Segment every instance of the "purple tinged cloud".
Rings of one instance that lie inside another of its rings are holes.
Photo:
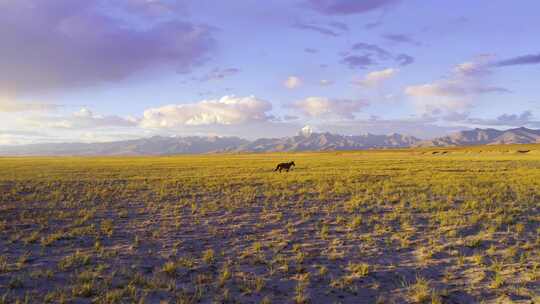
[[[523,65],[540,64],[540,54],[527,54],[529,55],[525,55],[512,58],[496,62],[494,65],[499,67],[508,66],[519,65]]]
[[[334,31],[317,25],[301,23],[294,23],[293,27],[298,29],[312,31],[325,35],[334,37],[338,37],[340,35]]]
[[[237,68],[224,68],[226,69],[215,68],[207,74],[200,78],[199,80],[202,82],[216,80],[221,80],[228,77],[233,76],[239,73],[240,73],[241,70]]]
[[[463,122],[470,124],[476,125],[489,126],[512,126],[514,127],[519,126],[523,126],[540,127],[540,121],[534,120],[533,111],[527,110],[519,114],[503,114],[499,116],[494,119],[472,118],[463,119]]]
[[[417,46],[421,45],[421,43],[415,40],[409,36],[404,34],[386,34],[382,36],[384,38],[395,43],[406,44],[416,45]]]
[[[406,54],[400,54],[396,56],[395,59],[401,67],[402,66],[406,66],[413,63],[415,59],[411,56]]]
[[[330,22],[328,25],[342,31],[347,31],[349,30],[349,26],[347,24],[340,22],[339,22],[333,21],[335,22]]]
[[[342,63],[347,65],[348,66],[353,69],[355,68],[359,68],[364,69],[375,64],[375,61],[373,61],[370,55],[350,55],[346,56],[342,59]]]
[[[2,48],[0,48],[0,90],[13,94],[88,86],[104,83],[123,80],[137,73],[161,67],[173,68],[179,71],[185,71],[205,61],[215,44],[210,27],[177,21],[155,23],[144,29],[126,26],[126,21],[108,15],[100,14],[97,3],[90,1],[75,1],[65,0],[49,1],[29,0],[27,1],[0,1],[0,35],[2,39]]]
[[[390,57],[390,53],[377,45],[360,42],[355,44],[352,47],[353,50],[358,51],[365,51],[369,53],[372,53],[378,56],[379,58],[384,59]]]
[[[380,21],[375,21],[377,22],[373,22],[365,24],[364,28],[369,30],[373,29],[382,25],[382,22]]]
[[[399,2],[399,0],[309,0],[308,3],[309,6],[320,13],[326,15],[345,15],[360,14],[368,12],[393,5]]]
[[[415,59],[411,56],[406,54],[400,54],[395,56],[390,52],[377,45],[361,42],[359,42],[354,44],[351,48],[354,51],[362,52],[366,56],[372,56],[376,56],[380,60],[385,60],[392,59],[396,62],[401,66],[405,66],[413,63]],[[346,62],[354,64],[354,62],[360,61],[356,58],[349,58]]]
[[[183,1],[171,1],[155,0],[151,1],[147,0],[117,0],[116,3],[121,5],[127,12],[137,15],[154,18],[158,18],[171,15],[176,16],[184,16],[188,15],[188,9],[186,3]]]
[[[531,111],[527,110],[520,114],[504,114],[497,117],[497,121],[508,124],[519,125],[523,124],[530,121],[532,119],[533,115]]]
[[[472,91],[474,93],[480,94],[487,93],[511,93],[511,91],[507,89],[502,87],[491,86],[487,86],[485,87],[479,87]]]

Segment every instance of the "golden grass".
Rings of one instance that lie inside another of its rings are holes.
[[[348,152],[212,155],[161,157],[116,157],[0,158],[0,302],[50,302],[91,301],[107,303],[132,302],[170,302],[187,303],[210,302],[319,303],[348,302],[497,302],[502,294],[517,302],[538,300],[540,287],[540,161],[540,146],[527,145]],[[298,168],[288,173],[271,172],[277,162],[294,160]]]

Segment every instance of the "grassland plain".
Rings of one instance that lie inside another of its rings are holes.
[[[0,303],[285,303],[540,303],[540,145],[462,148],[312,153],[249,154],[159,157],[57,158],[0,158]],[[288,173],[271,172],[277,162],[294,160],[298,168]]]

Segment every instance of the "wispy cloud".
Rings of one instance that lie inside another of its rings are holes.
[[[506,59],[504,60],[498,61],[494,63],[494,66],[502,67],[506,66],[523,65],[540,64],[540,54],[527,54],[529,55],[524,55]]]
[[[0,113],[3,112],[38,112],[53,111],[58,109],[62,107],[61,105],[48,103],[24,102],[8,98],[0,98]]]
[[[322,86],[329,86],[335,83],[334,82],[334,81],[326,79],[323,79],[319,81],[319,84]]]
[[[459,64],[453,67],[450,75],[441,80],[422,84],[407,86],[404,91],[405,94],[413,98],[415,104],[420,111],[438,111],[442,110],[449,111],[462,111],[472,106],[474,102],[474,96],[490,93],[509,93],[510,91],[503,87],[486,84],[486,76],[491,73],[488,58],[484,57],[480,57],[473,61],[467,62]]]
[[[371,65],[374,65],[381,62],[387,62],[392,61],[401,66],[405,66],[413,63],[415,59],[411,56],[406,54],[399,54],[395,55],[390,51],[378,45],[364,42],[359,42],[352,45],[350,52],[346,52],[341,62],[352,68],[365,68]]]
[[[399,71],[397,69],[389,68],[386,69],[377,71],[373,71],[365,75],[363,79],[360,80],[355,82],[357,84],[368,87],[374,87],[378,86],[385,81],[394,77],[398,72]]]
[[[337,37],[344,33],[349,31],[348,25],[344,23],[340,22],[330,22],[326,23],[316,22],[298,22],[298,21],[293,24],[293,28],[302,30],[306,30],[316,32],[320,34],[328,36]]]
[[[364,51],[370,53],[371,53],[377,56],[381,59],[387,59],[391,56],[390,52],[386,50],[381,47],[374,44],[365,43],[361,42],[358,42],[353,45],[351,49],[355,51]]]
[[[295,23],[292,27],[299,29],[312,31],[325,35],[335,37],[339,36],[339,34],[334,31],[317,25],[311,24],[299,23]]]
[[[506,113],[498,116],[494,119],[478,118],[467,117],[460,122],[470,125],[483,126],[503,126],[516,127],[527,126],[536,128],[540,127],[540,120],[537,119],[536,120],[531,110],[526,110],[519,114],[510,114]]]
[[[409,65],[413,63],[415,59],[411,56],[406,54],[400,54],[396,56],[395,59],[400,66],[405,66]]]
[[[365,101],[348,99],[333,99],[325,97],[309,97],[296,102],[288,106],[296,111],[309,118],[332,119],[353,119],[355,113],[357,113],[368,105]]]
[[[335,21],[331,22],[329,22],[328,25],[344,32],[349,31],[349,27],[346,23]]]
[[[368,12],[393,5],[399,2],[399,0],[329,0],[309,0],[307,5],[321,14],[330,15],[347,15],[367,13]]]
[[[133,127],[137,126],[139,122],[136,118],[128,117],[122,117],[115,115],[104,115],[96,114],[88,108],[84,107],[79,110],[80,111],[75,112],[70,115],[58,115],[38,116],[34,116],[22,119],[25,125],[37,126],[41,128],[58,129],[70,129],[74,130],[79,129],[88,129],[110,127]]]
[[[405,92],[407,95],[417,97],[460,97],[470,95],[488,93],[509,93],[509,90],[501,87],[491,86],[479,86],[469,85],[460,81],[453,80],[451,81],[444,81],[411,86],[406,87]]]
[[[386,34],[382,37],[385,38],[385,39],[395,43],[406,44],[414,45],[417,46],[421,45],[421,43],[417,41],[410,36],[405,34]]]
[[[357,68],[364,69],[376,64],[376,63],[372,58],[370,55],[348,55],[343,58],[341,62],[351,68]]]
[[[200,81],[205,82],[205,81],[220,80],[224,79],[228,77],[236,75],[236,74],[240,73],[241,70],[237,68],[215,68],[205,75],[203,77],[199,78]]]

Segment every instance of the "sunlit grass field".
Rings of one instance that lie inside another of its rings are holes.
[[[159,157],[55,158],[0,158],[0,303],[270,303],[540,303],[540,145],[507,146],[343,152],[209,155]],[[278,162],[295,160],[297,167],[289,173],[272,172]]]

